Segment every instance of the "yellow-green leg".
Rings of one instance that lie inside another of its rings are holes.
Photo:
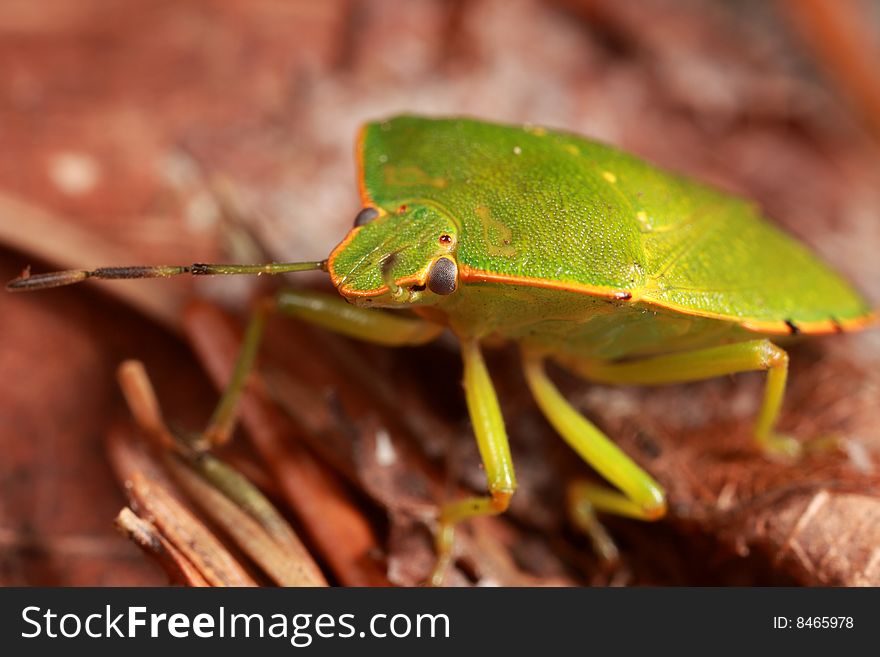
[[[774,430],[779,414],[785,390],[788,368],[788,356],[785,351],[766,339],[759,339],[745,342],[621,363],[596,361],[583,361],[563,358],[559,361],[591,381],[619,384],[654,385],[696,381],[748,371],[768,371],[763,401],[754,430],[755,442],[766,452],[788,456],[796,456],[800,450],[800,444],[793,439],[776,434]]]
[[[389,346],[398,346],[423,344],[437,337],[444,327],[424,320],[352,306],[340,298],[310,291],[286,290],[279,293],[274,300],[260,305],[248,325],[232,377],[219,402],[205,435],[210,445],[226,442],[234,427],[236,410],[249,373],[253,366],[267,316],[272,311],[300,318],[333,331],[363,340]],[[439,585],[452,557],[455,524],[462,520],[479,515],[494,515],[506,510],[516,485],[513,467],[505,429],[496,396],[477,341],[462,341],[464,369],[463,386],[480,453],[487,472],[489,495],[469,498],[445,505],[441,510],[437,540],[438,559],[430,580],[432,584]]]
[[[567,443],[589,464],[618,490],[587,482],[575,482],[568,489],[568,510],[573,523],[589,536],[598,555],[609,565],[618,561],[618,551],[613,541],[596,517],[596,512],[604,512],[644,520],[657,520],[666,514],[665,492],[654,479],[637,465],[615,444],[581,414],[569,404],[549,379],[544,371],[542,354],[525,352],[523,356],[526,380],[539,407],[545,416]]]
[[[524,369],[527,382],[538,405],[548,420],[572,448],[603,477],[620,490],[615,491],[605,487],[591,484],[580,484],[578,498],[588,499],[594,510],[651,521],[662,517],[666,511],[665,495],[659,484],[637,465],[615,444],[581,414],[569,404],[549,379],[544,370],[541,354],[526,352],[524,356]]]
[[[436,545],[438,560],[429,582],[435,586],[440,585],[453,556],[454,532],[456,523],[475,516],[496,515],[506,511],[516,487],[516,480],[506,432],[496,395],[477,340],[462,340],[461,347],[464,368],[463,383],[468,408],[479,450],[486,472],[489,495],[472,497],[446,504],[441,510]]]
[[[283,290],[273,299],[260,304],[248,324],[232,376],[214,412],[204,435],[204,440],[210,447],[228,442],[235,425],[237,409],[248,376],[253,367],[267,317],[272,312],[298,317],[333,331],[355,338],[384,345],[398,346],[423,344],[435,338],[444,330],[442,326],[417,318],[394,315],[377,310],[359,308],[349,304],[340,297],[306,290]]]
[[[591,537],[598,553],[610,561],[616,560],[616,548],[596,518],[595,512],[600,511],[649,520],[661,517],[666,509],[663,490],[651,477],[640,469],[589,422],[568,405],[544,374],[540,356],[526,354],[525,358],[527,379],[535,397],[548,419],[579,454],[601,474],[621,490],[624,495],[587,482],[577,482],[570,487],[568,500],[573,521]],[[620,363],[559,358],[559,362],[592,381],[617,384],[654,385],[695,381],[747,371],[766,370],[768,374],[763,403],[754,430],[756,443],[767,452],[795,455],[799,450],[799,442],[774,434],[787,380],[788,355],[768,340],[754,340],[741,343]]]
[[[244,335],[230,381],[223,393],[202,436],[202,448],[205,449],[225,444],[229,441],[235,426],[240,398],[249,374],[253,368],[267,318],[274,308],[274,304],[270,299],[259,303],[249,322]]]
[[[365,341],[387,346],[411,346],[424,344],[433,340],[445,329],[442,325],[399,313],[386,312],[376,309],[369,309],[351,305],[340,296],[305,290],[283,290],[276,296],[276,303],[279,313],[300,318],[337,333]]]

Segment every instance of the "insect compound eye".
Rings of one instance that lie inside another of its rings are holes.
[[[451,258],[441,257],[435,261],[429,272],[427,283],[429,289],[436,294],[441,295],[448,295],[455,291],[457,283],[457,265]]]
[[[354,220],[354,227],[359,227],[367,224],[377,217],[379,213],[377,209],[372,207],[366,207],[359,211]]]
[[[453,240],[451,236],[447,234],[442,234],[438,239],[438,241],[441,245],[448,246],[452,244]]]

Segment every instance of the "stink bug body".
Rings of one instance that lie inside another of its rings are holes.
[[[599,510],[648,520],[663,517],[667,506],[662,488],[566,401],[544,373],[543,362],[548,357],[593,381],[649,385],[699,380],[753,369],[769,372],[754,437],[764,449],[793,453],[799,443],[773,433],[786,382],[788,358],[774,338],[859,330],[875,319],[867,303],[843,280],[801,245],[769,224],[749,203],[661,170],[624,153],[586,139],[541,128],[506,126],[464,119],[434,119],[406,116],[364,126],[358,141],[362,206],[352,229],[325,261],[260,265],[210,265],[116,268],[62,272],[21,278],[8,284],[10,290],[30,290],[69,284],[89,278],[161,277],[187,273],[198,275],[272,273],[324,269],[342,298],[285,289],[252,322],[235,375],[205,435],[213,443],[227,439],[234,421],[235,405],[258,343],[265,312],[269,307],[351,336],[392,346],[426,343],[448,327],[461,341],[466,399],[488,481],[488,495],[452,502],[442,507],[437,538],[439,561],[432,580],[438,582],[450,557],[455,523],[470,516],[504,512],[517,485],[500,408],[479,347],[486,338],[499,337],[520,345],[527,382],[541,411],[571,447],[616,488],[581,484],[572,491],[582,519]],[[404,315],[384,312],[385,307],[412,311]]]

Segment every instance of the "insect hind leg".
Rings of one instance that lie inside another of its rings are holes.
[[[762,405],[754,429],[755,442],[764,451],[772,455],[795,457],[801,452],[800,443],[792,438],[776,434],[775,427],[780,411],[786,385],[789,359],[787,353],[767,339],[758,339],[749,341],[625,362],[592,361],[562,357],[559,362],[590,381],[615,384],[658,385],[696,381],[749,371],[767,371],[767,377]]]

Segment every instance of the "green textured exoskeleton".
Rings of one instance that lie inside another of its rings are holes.
[[[406,116],[364,126],[358,141],[362,206],[353,228],[326,261],[245,266],[229,265],[117,268],[63,272],[17,279],[9,289],[39,289],[87,279],[204,274],[272,273],[324,268],[343,299],[299,291],[279,292],[272,307],[351,336],[388,345],[424,344],[447,327],[460,339],[466,399],[488,479],[488,496],[452,502],[442,507],[437,541],[439,560],[431,581],[438,583],[451,556],[454,524],[466,517],[504,512],[517,485],[503,421],[479,345],[488,337],[514,340],[521,348],[526,379],[539,407],[564,439],[616,488],[579,484],[571,492],[575,517],[606,553],[614,548],[602,540],[594,519],[595,510],[651,520],[664,516],[667,504],[661,487],[565,400],[544,373],[543,361],[549,357],[592,381],[649,385],[698,380],[751,370],[768,371],[765,395],[754,437],[765,449],[793,453],[799,443],[773,434],[787,375],[788,355],[771,341],[776,336],[841,332],[863,328],[875,319],[866,302],[843,280],[798,243],[765,221],[752,204],[661,170],[613,148],[575,136],[541,128],[508,126],[463,119],[434,119]],[[252,321],[235,374],[206,433],[214,443],[229,437],[244,377],[252,364],[264,320],[263,312]],[[399,316],[376,308],[408,309],[414,312]]]

